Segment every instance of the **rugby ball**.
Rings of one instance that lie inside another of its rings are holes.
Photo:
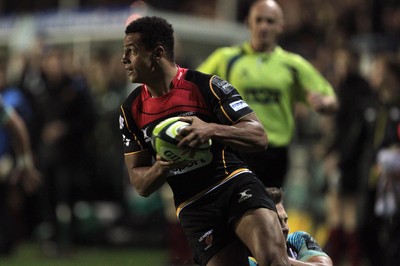
[[[177,147],[177,145],[183,137],[179,134],[181,130],[185,127],[190,125],[188,122],[179,121],[180,117],[172,117],[166,119],[158,124],[153,130],[152,135],[152,145],[155,151],[163,158],[167,160],[171,160],[176,162],[189,163],[193,161],[204,160],[209,161],[211,156],[210,148],[212,143],[211,139],[206,143],[198,147],[193,156],[188,152],[185,153],[185,149]]]

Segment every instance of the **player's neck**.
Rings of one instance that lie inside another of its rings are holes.
[[[251,45],[252,49],[256,52],[261,53],[265,53],[263,52],[269,53],[273,51],[277,45],[276,43],[267,44],[263,43],[256,43],[252,42]]]
[[[177,66],[174,63],[173,67],[169,66],[166,67],[162,69],[157,76],[159,77],[152,80],[152,82],[147,83],[147,86],[152,97],[155,98],[162,96],[166,94],[171,90],[172,86],[172,81],[176,75],[178,70]]]

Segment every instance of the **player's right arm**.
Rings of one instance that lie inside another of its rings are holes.
[[[148,197],[165,183],[167,172],[159,163],[152,164],[152,155],[145,141],[143,134],[134,121],[130,112],[130,100],[123,103],[120,109],[119,126],[122,137],[124,153],[124,159],[130,181],[140,196]]]
[[[131,184],[134,186],[140,196],[147,197],[157,190],[165,183],[168,172],[170,168],[168,167],[173,163],[168,161],[163,161],[160,157],[152,166],[152,156],[148,150],[144,150],[139,152],[124,155],[125,162],[128,172]]]
[[[155,162],[153,164],[153,157],[144,139],[143,134],[139,128],[137,127],[129,113],[129,107],[122,105],[121,108],[121,112],[119,121],[120,125],[120,130],[122,135],[124,148],[124,159],[130,181],[140,196],[148,197],[162,186],[165,182],[170,169],[175,168],[182,165],[170,161],[166,161],[157,155]]]
[[[125,163],[128,170],[130,181],[137,191],[140,196],[147,197],[149,196],[161,187],[166,181],[166,179],[171,169],[182,167],[182,164],[171,161],[165,160],[158,155],[156,156],[156,160],[154,164],[151,164],[152,160],[152,155],[146,150],[141,152],[130,154],[125,154]]]

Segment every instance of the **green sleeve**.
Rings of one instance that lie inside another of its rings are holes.
[[[299,92],[297,100],[307,104],[306,98],[307,92],[316,92],[320,93],[324,95],[334,96],[335,94],[334,90],[332,86],[328,81],[312,64],[303,58],[299,56],[295,60],[298,77]]]
[[[216,50],[200,64],[197,68],[198,71],[208,74],[216,75],[222,78],[222,79],[226,79],[226,75],[225,74],[227,67],[227,58],[226,53],[224,48],[221,48]]]

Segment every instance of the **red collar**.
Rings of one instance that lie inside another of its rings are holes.
[[[184,80],[185,75],[188,69],[184,68],[179,67],[181,66],[176,65],[178,69],[177,73],[176,74],[172,80],[171,82],[173,87],[172,88],[172,89],[178,86],[179,86],[180,82],[182,82],[182,80]],[[148,86],[145,84],[143,84],[143,86],[147,94],[151,97],[151,95],[149,91]]]
[[[181,67],[177,65],[178,70],[175,76],[172,81],[172,83],[173,87],[177,87],[179,83],[180,83],[182,79],[183,80],[187,71],[187,69],[185,68],[181,68]]]

